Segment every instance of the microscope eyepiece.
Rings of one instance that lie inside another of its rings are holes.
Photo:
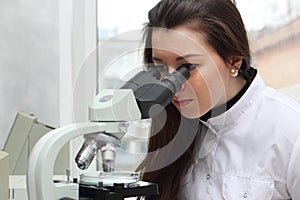
[[[137,102],[143,118],[144,119],[153,117],[159,113],[169,104],[170,104],[175,93],[179,91],[184,83],[190,76],[190,70],[196,66],[192,64],[185,64],[181,66],[175,71],[172,73],[167,73],[164,77],[160,77],[160,73],[158,69],[168,69],[168,66],[156,66],[152,63],[147,66],[148,71],[143,71],[138,73],[131,79],[120,88],[125,89],[132,89],[134,93]]]
[[[160,67],[154,65],[154,63],[150,63],[146,66],[147,70],[147,73],[151,74],[152,77],[158,80],[161,78],[160,68],[161,69],[165,67],[165,65],[159,65]]]
[[[184,65],[181,65],[177,70],[172,73],[166,74],[162,80],[161,81],[162,84],[165,84],[166,88],[171,90],[173,94],[172,95],[172,96],[181,89],[184,82],[190,77],[190,73],[189,72],[190,68],[189,68]]]

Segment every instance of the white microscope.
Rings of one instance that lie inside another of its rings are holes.
[[[140,181],[136,174],[126,174],[131,182],[123,179],[124,172],[115,171],[114,166],[116,153],[116,149],[120,144],[121,139],[127,131],[129,121],[151,118],[161,112],[172,100],[174,94],[180,90],[183,84],[190,76],[189,70],[195,66],[186,63],[180,67],[175,71],[162,77],[157,69],[166,68],[149,65],[148,70],[139,72],[119,89],[101,91],[95,98],[89,108],[89,116],[90,122],[74,124],[59,128],[49,132],[37,142],[30,155],[27,179],[28,195],[30,200],[44,200],[77,199],[94,200],[98,199],[117,200],[129,197],[153,195],[158,195],[158,189],[157,184]],[[103,167],[103,172],[98,173],[92,177],[87,176],[82,178],[79,183],[69,183],[53,182],[53,167],[58,153],[65,143],[74,138],[84,135],[85,141],[76,157],[75,161],[80,169],[87,169],[94,157],[97,151],[101,151]],[[89,185],[89,178],[97,181]]]

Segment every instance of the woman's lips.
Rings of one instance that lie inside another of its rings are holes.
[[[192,100],[193,99],[189,99],[183,100],[173,99],[174,104],[178,107],[182,107],[188,105]]]

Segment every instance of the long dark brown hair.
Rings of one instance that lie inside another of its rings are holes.
[[[157,27],[171,29],[181,25],[186,25],[190,28],[200,32],[204,37],[207,43],[216,50],[216,51],[225,62],[232,56],[237,56],[242,57],[243,61],[240,71],[241,75],[245,74],[249,68],[251,60],[247,34],[241,17],[234,0],[161,0],[156,6],[149,11],[148,16],[149,21],[144,28],[144,38],[145,42],[144,59],[144,63],[153,63],[152,56],[152,46],[151,42],[152,36],[152,28]],[[148,147],[148,153],[145,159],[141,164],[138,169],[143,172],[143,180],[158,183],[160,192],[160,196],[146,197],[146,199],[172,200],[177,198],[180,183],[193,161],[195,148],[200,148],[195,145],[195,136],[199,131],[200,126],[195,127],[196,122],[195,119],[185,119],[171,103],[166,109],[166,115],[163,114],[152,119],[151,132]],[[180,138],[180,142],[170,148],[167,152],[163,151],[158,151],[173,142],[174,138]],[[178,147],[186,144],[190,145],[186,148],[181,148],[185,150],[180,156],[177,155]],[[172,159],[175,154],[178,157]],[[161,167],[153,167],[154,164]],[[181,135],[186,135],[187,139]]]

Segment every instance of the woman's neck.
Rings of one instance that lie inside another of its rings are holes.
[[[257,70],[253,68],[251,68],[251,76],[246,80],[242,78],[239,77],[239,79],[241,79],[239,84],[237,84],[237,86],[232,93],[232,97],[227,99],[226,103],[224,103],[220,105],[213,108],[205,114],[199,118],[204,121],[206,121],[211,117],[215,117],[227,111],[228,110],[242,97],[249,87],[257,73]]]
[[[246,84],[246,80],[239,76],[235,78],[234,79],[229,85],[226,90],[228,91],[226,91],[226,95],[225,99],[226,98],[225,102],[222,103],[218,105],[218,106],[230,101],[232,99],[243,89]]]

